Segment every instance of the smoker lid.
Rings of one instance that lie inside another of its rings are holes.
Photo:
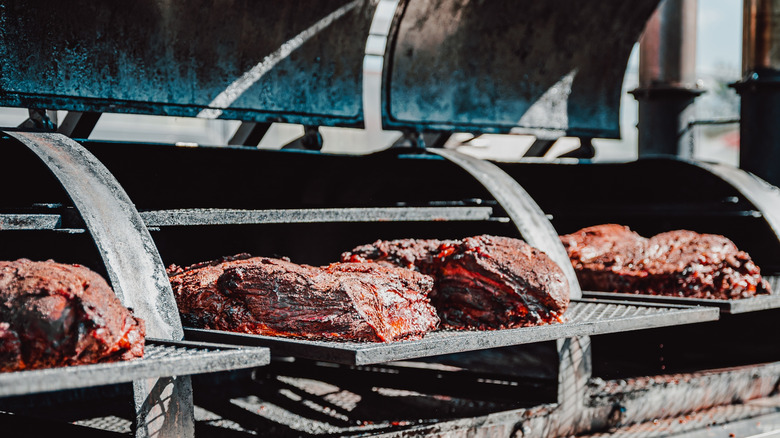
[[[295,0],[291,1],[207,0],[110,2],[37,0],[22,2],[0,0],[0,105],[56,109],[233,119],[260,122],[283,121],[310,125],[363,126],[364,117],[364,65],[371,56],[383,58],[380,113],[385,128],[506,132],[515,127],[539,128],[564,134],[609,137],[619,136],[618,115],[622,79],[629,53],[658,0],[584,2],[577,0],[441,0],[424,2],[376,0]],[[377,39],[378,6],[389,6],[392,18],[386,45],[366,44]]]
[[[409,2],[400,21],[390,69],[384,73],[389,78],[385,112],[385,125],[398,127],[405,126],[424,130],[433,129],[505,133],[514,127],[551,130],[553,136],[574,135],[597,137],[619,137],[619,108],[623,77],[631,50],[658,1],[591,1],[569,0],[535,1],[440,0],[433,2]]]

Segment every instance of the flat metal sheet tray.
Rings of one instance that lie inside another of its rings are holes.
[[[583,297],[600,300],[614,300],[626,302],[657,303],[690,306],[704,306],[718,308],[722,314],[737,314],[771,309],[780,308],[780,294],[767,295],[750,298],[731,300],[702,299],[678,297],[653,295],[620,293],[589,291],[583,291]]]
[[[156,340],[147,338],[144,357],[130,361],[72,366],[35,370],[0,373],[0,397],[20,395],[129,382],[142,379],[199,374],[262,366],[270,363],[270,354],[268,349],[255,347],[239,348],[233,345],[222,345],[197,342]]]
[[[717,320],[719,316],[718,308],[681,306],[649,303],[629,304],[598,300],[581,299],[573,301],[565,316],[568,320],[564,323],[514,329],[487,331],[437,331],[429,334],[421,340],[384,343],[378,342],[355,342],[317,341],[236,333],[212,330],[185,328],[185,333],[188,339],[204,341],[269,347],[273,355],[288,356],[352,365],[364,365],[500,347],[545,341],[576,336],[593,335]]]

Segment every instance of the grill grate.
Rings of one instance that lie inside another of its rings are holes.
[[[106,431],[126,434],[130,434],[132,431],[132,421],[127,419],[114,416],[107,416],[103,417],[100,417],[76,421],[72,424]]]
[[[178,342],[147,339],[144,357],[130,361],[54,368],[46,369],[0,373],[0,397],[9,396],[129,382],[135,380],[196,374],[247,368],[266,365],[271,360],[268,349],[250,348],[237,348],[229,346],[180,341]]]
[[[626,302],[657,303],[671,304],[687,306],[705,306],[719,308],[721,313],[732,314],[745,313],[780,308],[780,276],[766,276],[764,277],[770,285],[774,294],[742,299],[730,300],[702,299],[654,295],[621,293],[590,291],[583,291],[583,297],[587,298],[626,301]]]
[[[439,331],[428,334],[423,340],[386,343],[321,341],[255,335],[198,329],[184,329],[189,339],[269,347],[274,355],[289,356],[353,365],[363,365],[523,344],[577,336],[601,334],[717,320],[719,315],[717,308],[690,307],[655,304],[633,304],[588,300],[574,300],[566,314],[567,321],[563,323],[515,329],[488,331]]]

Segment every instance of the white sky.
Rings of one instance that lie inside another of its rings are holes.
[[[742,6],[743,0],[698,0],[697,71],[701,74],[706,74],[717,68],[728,67],[738,75],[741,69],[742,12]]]

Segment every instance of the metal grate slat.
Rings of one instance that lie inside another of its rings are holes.
[[[589,291],[583,291],[583,298],[603,300],[615,300],[627,302],[648,303],[657,303],[690,306],[704,306],[718,308],[721,313],[735,314],[780,308],[780,277],[764,277],[770,284],[774,294],[741,299],[728,300],[710,299],[702,299],[655,295]]]
[[[248,368],[267,365],[271,358],[267,348],[238,348],[229,346],[180,341],[162,341],[147,339],[144,358],[119,362],[0,373],[0,397],[129,382],[142,379],[188,375]]]
[[[431,333],[421,340],[393,342],[389,343],[317,341],[196,329],[184,329],[188,337],[197,340],[269,347],[274,355],[293,356],[316,360],[354,365],[363,365],[530,343],[571,337],[619,332],[716,320],[719,315],[717,308],[693,307],[653,304],[636,305],[588,300],[574,300],[566,314],[564,323],[514,329],[485,331],[470,331],[442,330]]]
[[[493,211],[492,207],[455,206],[453,207],[408,207],[368,208],[332,208],[310,209],[254,210],[208,209],[163,210],[140,212],[141,216],[147,225],[155,227],[172,226],[261,224],[282,223],[362,222],[389,221],[481,221],[490,219]]]

